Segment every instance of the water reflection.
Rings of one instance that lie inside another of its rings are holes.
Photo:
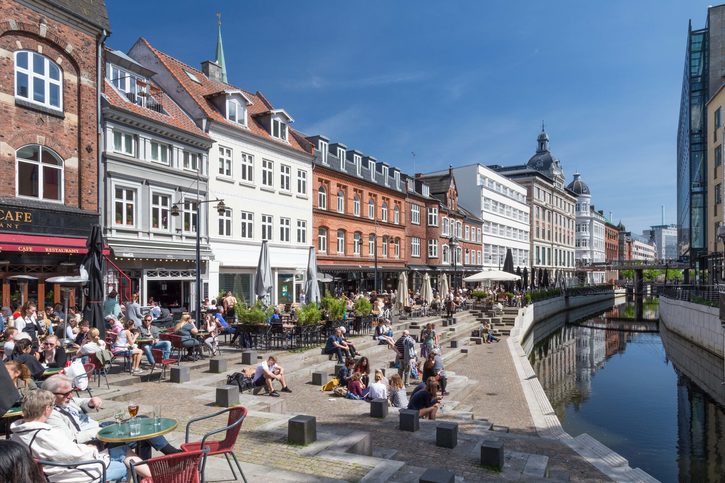
[[[662,481],[689,481],[716,482],[723,481],[725,462],[725,388],[721,383],[723,375],[723,360],[705,352],[662,327],[657,334],[657,301],[649,301],[639,308],[632,304],[622,304],[576,325],[562,324],[545,338],[531,344],[529,358],[565,430],[574,436],[587,432],[628,459],[632,467],[640,467]],[[632,326],[651,333],[630,332]]]

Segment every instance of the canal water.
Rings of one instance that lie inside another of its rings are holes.
[[[725,482],[725,390],[722,359],[702,350],[658,324],[657,299],[646,300],[639,314],[633,303],[621,304],[592,317],[576,322],[561,319],[554,323],[543,324],[547,333],[531,333],[523,345],[529,348],[529,359],[564,429],[573,437],[586,432],[630,461],[630,467],[639,467],[663,482],[691,481],[696,482]]]

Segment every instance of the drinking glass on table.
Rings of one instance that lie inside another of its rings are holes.
[[[161,405],[157,404],[153,406],[153,410],[154,424],[155,428],[156,428],[160,427],[161,421]]]
[[[128,411],[131,418],[135,418],[138,414],[139,406],[137,403],[133,402],[129,402],[128,405]]]

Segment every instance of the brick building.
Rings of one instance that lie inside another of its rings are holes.
[[[409,248],[406,243],[406,227],[409,222],[406,203],[405,190],[400,171],[339,143],[331,144],[328,138],[318,135],[307,138],[315,147],[313,179],[313,231],[319,271],[333,276],[337,287],[347,290],[393,290],[397,288],[398,274],[406,269]]]
[[[605,259],[606,263],[619,262],[619,231],[617,227],[608,221],[605,224]],[[605,276],[607,281],[618,280],[618,272],[616,271],[607,270]]]
[[[77,273],[91,225],[99,222],[99,126],[98,121],[101,48],[110,28],[104,1],[93,0],[32,0],[24,1],[0,0],[0,110],[4,128],[0,130],[0,216],[2,228],[0,236],[2,291],[2,304],[18,303],[22,297],[47,302],[60,302],[60,287],[46,287],[44,281],[49,276]],[[27,283],[17,281],[17,275],[25,275]]]

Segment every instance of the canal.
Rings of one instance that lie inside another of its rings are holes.
[[[635,320],[637,312],[633,303],[624,303],[582,320],[573,322],[561,317],[553,323],[543,323],[546,333],[532,332],[523,345],[528,348],[529,359],[564,429],[573,436],[587,433],[628,459],[631,467],[639,467],[663,482],[691,481],[702,482],[725,482],[725,385],[721,384],[723,377],[723,360],[692,344],[658,324],[657,299],[645,300],[641,320]]]

